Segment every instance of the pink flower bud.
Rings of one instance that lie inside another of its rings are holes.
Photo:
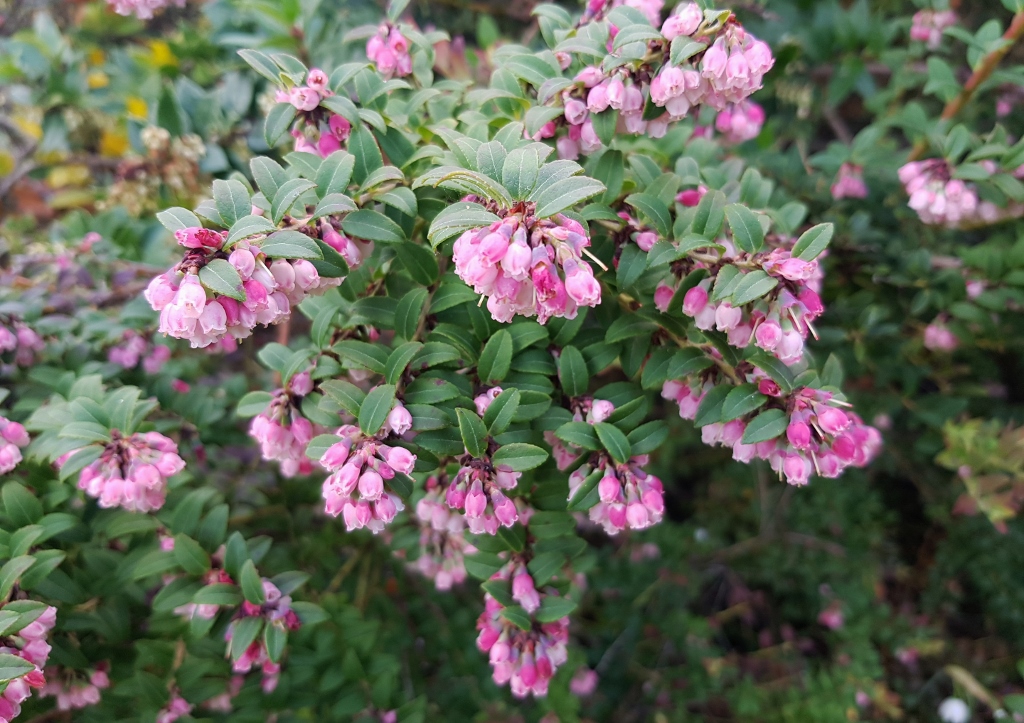
[[[700,286],[695,286],[687,291],[684,296],[683,305],[683,311],[687,316],[694,317],[704,309],[707,305],[708,299],[708,295],[706,290]]]
[[[386,453],[386,462],[395,470],[404,474],[411,474],[415,465],[416,457],[406,449],[401,447],[393,447]]]
[[[664,282],[660,282],[654,293],[654,302],[657,309],[663,313],[667,312],[671,301],[675,294],[675,290]]]
[[[786,431],[787,439],[792,446],[798,449],[805,449],[810,445],[811,435],[810,427],[806,423],[797,421],[791,421]]]
[[[571,125],[580,125],[586,120],[588,111],[586,106],[582,101],[575,99],[571,99],[565,102],[564,109],[564,114],[567,122]]]
[[[817,423],[826,434],[835,435],[841,432],[850,426],[851,421],[847,414],[841,410],[834,407],[825,406],[819,408],[817,412]]]
[[[383,480],[380,474],[374,470],[368,468],[360,477],[358,483],[359,492],[362,498],[369,501],[374,501],[378,500],[383,492]]]
[[[603,422],[609,418],[614,411],[615,407],[612,402],[605,400],[594,400],[591,411],[591,416],[594,423],[598,423]]]
[[[398,401],[395,406],[389,413],[387,419],[387,424],[393,433],[399,436],[403,435],[410,431],[412,427],[412,417],[408,410]]]
[[[609,107],[610,100],[607,87],[602,84],[592,87],[587,95],[587,109],[593,113],[601,113]]]
[[[772,319],[768,319],[759,324],[755,331],[755,344],[762,349],[772,352],[782,339],[782,329],[779,323]]]
[[[502,525],[506,527],[512,526],[518,519],[518,513],[514,504],[511,499],[499,493],[495,493],[495,498],[500,495],[501,499],[494,504],[494,512],[495,516]]]

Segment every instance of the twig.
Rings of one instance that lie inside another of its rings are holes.
[[[1024,10],[1015,14],[1009,27],[1002,37],[1003,42],[1000,47],[985,56],[970,77],[958,95],[948,102],[939,119],[945,121],[953,119],[967,103],[978,88],[993,72],[1017,40],[1024,36]],[[917,160],[927,150],[928,146],[927,140],[922,139],[915,144],[909,157],[910,161]]]
[[[823,111],[823,116],[835,133],[837,137],[843,144],[848,145],[852,144],[853,140],[853,135],[844,121],[832,107],[825,107]]]

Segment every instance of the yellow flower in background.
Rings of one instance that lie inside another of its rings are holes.
[[[148,114],[148,107],[146,101],[136,96],[129,96],[126,100],[126,109],[129,116],[140,119],[145,119]]]
[[[90,172],[87,166],[78,164],[78,165],[59,166],[52,169],[48,173],[46,181],[47,185],[54,189],[64,188],[70,186],[79,186],[87,184],[90,180]]]
[[[109,77],[101,71],[91,71],[87,77],[87,84],[90,89],[96,89],[103,88],[109,85]]]
[[[129,147],[129,141],[127,135],[120,129],[114,130],[104,129],[101,136],[99,146],[100,153],[105,157],[111,157],[115,158],[123,156]]]
[[[14,159],[10,154],[4,151],[0,151],[0,176],[5,176],[14,170]]]
[[[90,51],[87,56],[87,62],[91,65],[95,66],[100,65],[105,62],[105,54],[102,49],[97,48]]]
[[[178,61],[167,42],[160,40],[153,40],[149,42],[150,54],[150,62],[157,67],[177,67]]]
[[[24,117],[16,116],[13,119],[16,125],[25,133],[34,139],[38,140],[42,138],[43,132],[41,125],[34,121]]]

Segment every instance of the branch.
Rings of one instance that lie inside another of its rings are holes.
[[[1017,40],[1024,36],[1024,10],[1015,14],[1009,27],[1002,37],[1003,42],[1000,47],[985,56],[972,74],[963,88],[957,96],[947,103],[939,119],[945,121],[953,119],[963,108],[978,88],[993,72]],[[928,145],[927,140],[920,140],[914,145],[908,160],[917,160],[927,149]]]

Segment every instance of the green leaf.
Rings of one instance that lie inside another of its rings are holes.
[[[267,651],[267,655],[271,661],[276,663],[280,661],[282,655],[287,642],[288,634],[288,629],[279,622],[268,624],[264,627],[263,634],[264,645]]]
[[[318,219],[327,216],[339,215],[356,211],[358,207],[350,197],[341,193],[332,193],[323,197],[317,205],[311,217],[312,220]]]
[[[513,342],[511,334],[506,329],[500,329],[488,341],[480,355],[477,369],[479,378],[482,383],[495,384],[503,380],[510,370],[513,352]]]
[[[253,561],[250,559],[244,562],[241,569],[240,578],[240,584],[243,595],[247,601],[255,605],[262,605],[265,601],[265,593],[263,588],[262,579],[256,569]]]
[[[407,240],[405,234],[399,225],[386,216],[376,211],[368,209],[362,209],[348,214],[342,221],[342,229],[349,235],[359,239],[389,243],[401,243]]]
[[[308,458],[317,461],[319,461],[327,450],[341,439],[335,434],[322,434],[314,437],[307,445],[305,454]]]
[[[347,360],[352,362],[377,374],[384,374],[386,369],[388,354],[383,346],[357,340],[348,339],[341,341],[334,345],[333,350]]]
[[[575,347],[570,345],[563,348],[558,359],[558,379],[563,390],[569,397],[577,397],[585,394],[589,386],[590,377],[586,362],[581,352]]]
[[[400,299],[395,312],[395,331],[401,338],[411,339],[416,333],[429,293],[426,288],[415,288],[408,292]],[[440,289],[451,288],[451,284]]]
[[[706,49],[708,45],[692,40],[690,36],[678,36],[671,41],[670,58],[670,65],[679,66],[685,61]]]
[[[635,193],[626,197],[625,202],[641,213],[645,219],[652,223],[659,236],[664,238],[669,236],[671,232],[671,219],[667,206],[661,199],[654,195],[645,193]]]
[[[518,389],[512,388],[503,391],[498,397],[493,400],[484,414],[483,421],[492,436],[500,434],[506,430],[516,416],[520,403],[521,395]]]
[[[747,383],[733,388],[726,397],[722,405],[721,418],[722,423],[737,419],[755,410],[767,402],[768,397],[758,392],[756,385]]]
[[[732,287],[731,298],[731,305],[735,307],[741,306],[764,296],[778,285],[778,279],[769,275],[761,269],[756,269],[741,276],[736,284]]]
[[[340,150],[332,153],[326,158],[322,162],[316,173],[315,180],[318,194],[324,200],[336,194],[344,194],[347,190],[352,177],[355,164],[355,157],[351,154]]]
[[[277,231],[266,238],[260,245],[260,250],[271,258],[318,260],[322,259],[322,253],[316,243],[309,237],[297,231],[286,229]]]
[[[241,301],[246,300],[242,288],[242,281],[236,269],[226,260],[218,258],[208,262],[199,272],[199,279],[203,286],[213,292]]]
[[[396,347],[388,357],[384,373],[386,382],[390,384],[397,384],[409,363],[422,348],[423,344],[419,342],[407,342],[397,347]]]
[[[433,251],[421,245],[410,242],[403,242],[396,248],[397,256],[415,282],[424,286],[430,286],[437,280],[439,272],[437,258]]]
[[[272,199],[282,183],[289,179],[286,172],[275,160],[262,156],[257,156],[250,161],[250,170],[260,190],[266,199]]]
[[[384,423],[395,401],[396,387],[390,384],[384,384],[373,389],[368,393],[359,410],[358,420],[360,428],[364,434],[371,435],[376,434]]]
[[[156,214],[157,218],[166,229],[172,232],[190,228],[198,228],[202,227],[202,223],[198,217],[192,212],[184,208],[178,207],[172,207]]]
[[[823,223],[810,228],[801,235],[792,250],[792,256],[807,261],[813,260],[826,249],[834,234],[834,225],[830,223]]]
[[[243,597],[237,586],[231,584],[219,583],[215,583],[203,587],[196,592],[191,601],[197,604],[209,604],[229,606],[237,606],[242,602]]]
[[[601,448],[601,444],[593,425],[582,421],[573,421],[563,424],[555,430],[555,435],[564,442],[588,450],[595,451]]]
[[[658,448],[667,438],[669,434],[669,427],[663,420],[656,420],[644,424],[632,430],[626,437],[631,446],[631,454],[636,455],[649,454]]]
[[[315,182],[302,178],[297,178],[285,182],[280,187],[272,200],[271,216],[274,223],[278,225],[302,194],[316,186]]]
[[[548,595],[544,599],[539,609],[535,612],[534,616],[537,621],[541,623],[549,623],[557,621],[571,614],[577,607],[577,603],[567,598]]]
[[[496,141],[492,141],[483,144],[478,148],[476,157],[478,170],[496,181],[501,181],[503,166],[508,155],[507,151],[502,144]]]
[[[690,229],[693,234],[699,235],[711,240],[715,239],[721,229],[725,219],[724,209],[726,202],[724,194],[717,190],[710,190],[704,196],[696,207]]]
[[[725,384],[720,384],[709,390],[698,407],[694,422],[695,426],[700,427],[721,421],[722,407],[726,397],[733,388]]]
[[[7,653],[0,653],[0,684],[6,683],[15,679],[23,676],[35,669],[35,665],[22,657]]]
[[[508,154],[503,164],[501,182],[515,200],[525,200],[537,183],[540,161],[536,148],[528,147],[515,149]]]
[[[314,242],[321,253],[322,259],[313,259],[310,261],[320,276],[326,278],[341,278],[347,276],[349,269],[347,263],[341,255],[332,247],[320,239],[314,239]]]
[[[238,50],[239,56],[258,73],[275,84],[281,83],[280,70],[270,57],[261,51],[249,49]]]
[[[648,263],[648,254],[631,242],[623,247],[616,273],[616,279],[619,290],[625,290],[631,288],[647,269]]]
[[[774,439],[786,433],[790,421],[785,412],[779,409],[769,409],[759,414],[747,424],[741,440],[743,444],[754,444]]]
[[[606,189],[604,184],[592,178],[581,176],[571,176],[555,183],[539,187],[528,199],[537,203],[535,215],[539,218],[546,218],[561,212],[584,200],[603,193]]]
[[[259,234],[263,234],[273,232],[277,227],[263,216],[250,214],[237,219],[231,226],[225,246],[229,247],[239,240]]]
[[[38,522],[43,515],[43,509],[41,503],[27,488],[15,481],[10,481],[4,485],[1,494],[5,513],[16,527],[21,527]]]
[[[456,412],[461,436],[467,450],[474,458],[481,458],[486,453],[488,434],[484,424],[476,413],[463,408],[457,408]]]
[[[202,575],[210,569],[210,561],[209,557],[199,544],[190,537],[183,534],[179,534],[174,537],[175,545],[173,551],[175,559],[185,572],[194,575]]]
[[[534,445],[523,443],[512,443],[501,446],[492,456],[492,460],[495,466],[503,465],[508,467],[513,471],[521,472],[535,468],[543,464],[549,456],[547,452],[541,448]]]
[[[631,446],[625,434],[612,424],[604,422],[593,425],[599,439],[604,447],[609,453],[615,461],[621,464],[628,462],[631,456]]]
[[[253,616],[251,617],[243,617],[234,622],[232,636],[230,642],[231,656],[233,660],[238,660],[245,652],[255,640],[263,627],[264,621],[261,616]]]
[[[289,103],[277,103],[267,115],[264,126],[264,139],[269,147],[273,148],[279,140],[288,130],[296,116],[296,109]]]
[[[480,204],[468,202],[458,202],[448,206],[434,217],[427,234],[428,239],[435,248],[448,239],[461,234],[468,230],[487,226],[500,219],[496,215],[487,210]]]
[[[743,205],[733,203],[726,206],[724,211],[733,235],[733,239],[739,249],[751,254],[758,252],[764,247],[764,232],[755,214]]]
[[[226,180],[215,179],[213,183],[212,190],[215,203],[225,225],[231,227],[239,220],[251,214],[252,205],[249,192],[242,183],[234,179]]]
[[[532,627],[532,623],[530,617],[519,605],[507,607],[501,609],[500,616],[512,624],[524,631],[529,631]]]
[[[353,179],[358,184],[362,184],[370,173],[383,166],[383,157],[372,133],[362,125],[356,125],[351,134],[348,143],[348,150],[354,158]]]
[[[0,600],[6,600],[9,596],[14,586],[20,578],[35,562],[35,558],[28,555],[15,557],[7,561],[0,570]]]

